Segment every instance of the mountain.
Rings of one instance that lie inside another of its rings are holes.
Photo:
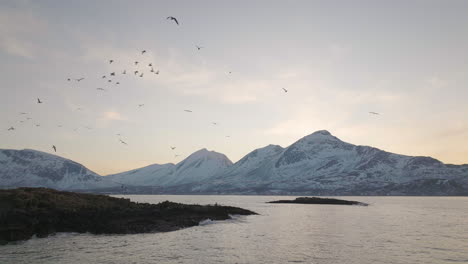
[[[205,149],[200,150],[195,152],[182,161],[175,165],[171,163],[162,165],[156,164],[150,165],[146,167],[126,172],[105,176],[113,181],[127,185],[140,186],[173,186],[197,183],[208,179],[214,175],[220,173],[232,165],[232,162],[223,154]]]
[[[284,149],[279,146],[272,145],[253,151],[220,174],[216,175],[209,180],[185,189],[177,190],[183,192],[218,193],[263,194],[368,195],[468,195],[468,165],[447,165],[435,159],[428,157],[414,157],[390,153],[369,146],[358,146],[344,142],[332,135],[328,131],[322,130],[305,137]]]
[[[33,187],[46,187],[63,190],[84,190],[118,186],[118,185],[99,175],[91,171],[82,165],[73,161],[54,155],[39,151],[26,149],[24,150],[18,150],[2,149],[0,152],[0,188]]]

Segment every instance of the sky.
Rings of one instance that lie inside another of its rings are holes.
[[[357,1],[106,1],[7,1],[0,1],[0,149],[34,149],[53,153],[52,145],[56,146],[58,155],[74,160],[102,175],[121,172],[156,163],[176,163],[202,147],[223,153],[234,162],[255,149],[271,144],[286,146],[317,130],[327,130],[342,140],[353,144],[373,146],[391,152],[408,155],[432,156],[446,163],[468,164],[468,1],[418,1]],[[167,20],[168,16],[176,17],[180,24]],[[159,74],[150,73],[149,62]],[[132,74],[136,70],[144,73],[143,77]],[[86,78],[79,82],[73,79]]]

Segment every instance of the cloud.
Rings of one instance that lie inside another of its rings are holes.
[[[111,111],[107,111],[102,113],[102,118],[106,120],[126,120],[119,112]]]

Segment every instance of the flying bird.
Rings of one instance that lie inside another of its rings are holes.
[[[378,115],[380,114],[376,112],[369,112],[369,114]]]
[[[144,104],[139,104],[138,107],[140,107],[144,106]]]
[[[42,102],[38,97],[37,99],[37,103],[41,104]]]
[[[142,73],[138,76],[140,77],[143,77],[144,73]]]
[[[288,91],[288,90],[284,88],[282,88],[286,94]]]
[[[30,120],[33,118],[28,117],[25,119]]]
[[[121,83],[117,82],[116,81],[115,85],[119,85]]]
[[[56,152],[56,148],[54,144],[52,147],[54,150],[54,152]]]
[[[179,24],[179,23],[177,19],[174,17],[170,16],[166,18],[169,20],[173,20],[178,26]]]
[[[14,127],[10,127],[9,129],[8,127],[8,131],[11,131],[16,129]]]
[[[146,50],[142,50],[141,53],[142,54],[146,53]]]
[[[84,79],[83,76],[82,78],[76,79],[74,79],[78,82],[79,82]]]
[[[177,147],[171,147],[173,146],[169,147],[173,150]]]
[[[136,65],[140,62],[137,61],[135,61],[134,64]]]
[[[147,66],[152,67],[153,66],[152,63],[148,63],[150,64]]]
[[[158,70],[154,73],[158,75],[159,74],[159,70]]]
[[[154,72],[154,71],[153,67],[152,67],[150,72]]]
[[[126,70],[125,69],[122,73],[122,74],[126,74]]]
[[[134,71],[134,75],[135,75],[139,72],[138,71],[139,70]]]
[[[71,81],[71,79],[69,78],[67,78],[67,81]]]
[[[205,47],[197,46],[195,47],[199,50],[200,50]]]
[[[81,108],[77,108],[76,110],[80,111],[84,109]]]
[[[109,79],[108,82],[112,82],[113,81]]]
[[[28,114],[25,112],[20,112],[21,116],[22,115]]]
[[[186,112],[192,112],[192,110],[183,110]]]
[[[123,144],[127,145],[127,143],[120,139],[118,140]]]
[[[113,73],[110,73],[110,76],[115,76],[115,72],[111,72]]]
[[[176,158],[180,156],[181,155],[176,154],[175,157]]]
[[[117,136],[121,136],[121,134],[116,134]]]
[[[216,122],[212,122],[213,125],[217,125],[217,123]]]
[[[109,60],[109,64],[112,64],[114,61],[115,60]]]
[[[226,138],[230,138],[229,134],[228,136],[227,134]]]
[[[103,79],[107,77],[105,76],[104,74],[102,77]]]
[[[34,126],[39,127],[40,127],[40,124],[37,124]]]
[[[106,91],[106,89],[102,88],[96,88],[96,90]]]

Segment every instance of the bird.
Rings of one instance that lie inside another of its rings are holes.
[[[105,76],[104,74],[102,77],[103,79],[107,77]]]
[[[127,145],[127,143],[120,139],[118,140],[123,144]]]
[[[20,115],[24,115],[28,113],[25,112],[20,112]]]
[[[135,61],[134,64],[136,65],[140,62],[137,61]]]
[[[79,107],[80,108],[75,109],[79,111],[83,110],[83,109]]]
[[[140,107],[144,106],[144,104],[138,104],[138,107]]]
[[[378,115],[380,114],[376,112],[369,112],[369,114]]]
[[[139,76],[139,77],[143,77],[144,72],[143,74],[142,72]]]
[[[175,158],[179,157],[181,155],[175,154]]]
[[[118,136],[121,136],[120,132],[119,134],[115,134]]]
[[[11,131],[16,129],[14,127],[10,127],[9,129],[8,127],[8,131]]]
[[[229,134],[228,136],[227,134],[226,138],[230,138]]]
[[[142,50],[141,53],[142,54],[146,53],[146,50]]]
[[[96,88],[96,90],[107,91],[103,88]]]
[[[148,63],[150,64],[147,66],[152,67],[153,66],[152,63]]]
[[[134,71],[134,75],[135,75],[139,72],[138,71],[139,70]]]
[[[78,82],[79,82],[84,79],[83,76],[82,78],[76,79],[74,79]]]
[[[177,147],[171,147],[173,146],[169,147],[173,150]]]
[[[152,67],[150,72],[154,72],[154,71],[153,67]]]
[[[67,78],[67,81],[71,81],[71,79],[69,78]]]
[[[205,47],[197,46],[195,47],[199,50],[200,50]]]
[[[192,112],[192,110],[183,110],[186,112]]]
[[[217,123],[216,122],[212,122],[213,125],[217,125]]]
[[[159,74],[159,70],[158,70],[154,73],[158,75]]]
[[[111,59],[110,61],[109,59],[109,64],[111,64],[115,61]]]
[[[55,153],[56,151],[56,146],[54,144],[52,147],[54,150]]]
[[[33,118],[28,117],[25,119],[30,120]]]
[[[288,90],[284,88],[282,88],[286,94],[288,91]]]
[[[117,82],[116,81],[115,85],[119,85],[121,83]]]
[[[173,20],[178,26],[179,24],[179,23],[177,19],[174,17],[170,16],[166,18],[169,20]]]
[[[125,69],[122,73],[122,74],[126,74],[126,70]]]
[[[110,76],[115,76],[115,72],[111,72],[113,73],[110,73]]]
[[[37,99],[37,103],[41,104],[42,102],[38,97]]]
[[[108,82],[112,82],[113,81],[109,79]]]
[[[233,72],[230,71],[227,73],[231,74]]]
[[[37,124],[34,126],[39,127],[40,127],[40,124]]]

